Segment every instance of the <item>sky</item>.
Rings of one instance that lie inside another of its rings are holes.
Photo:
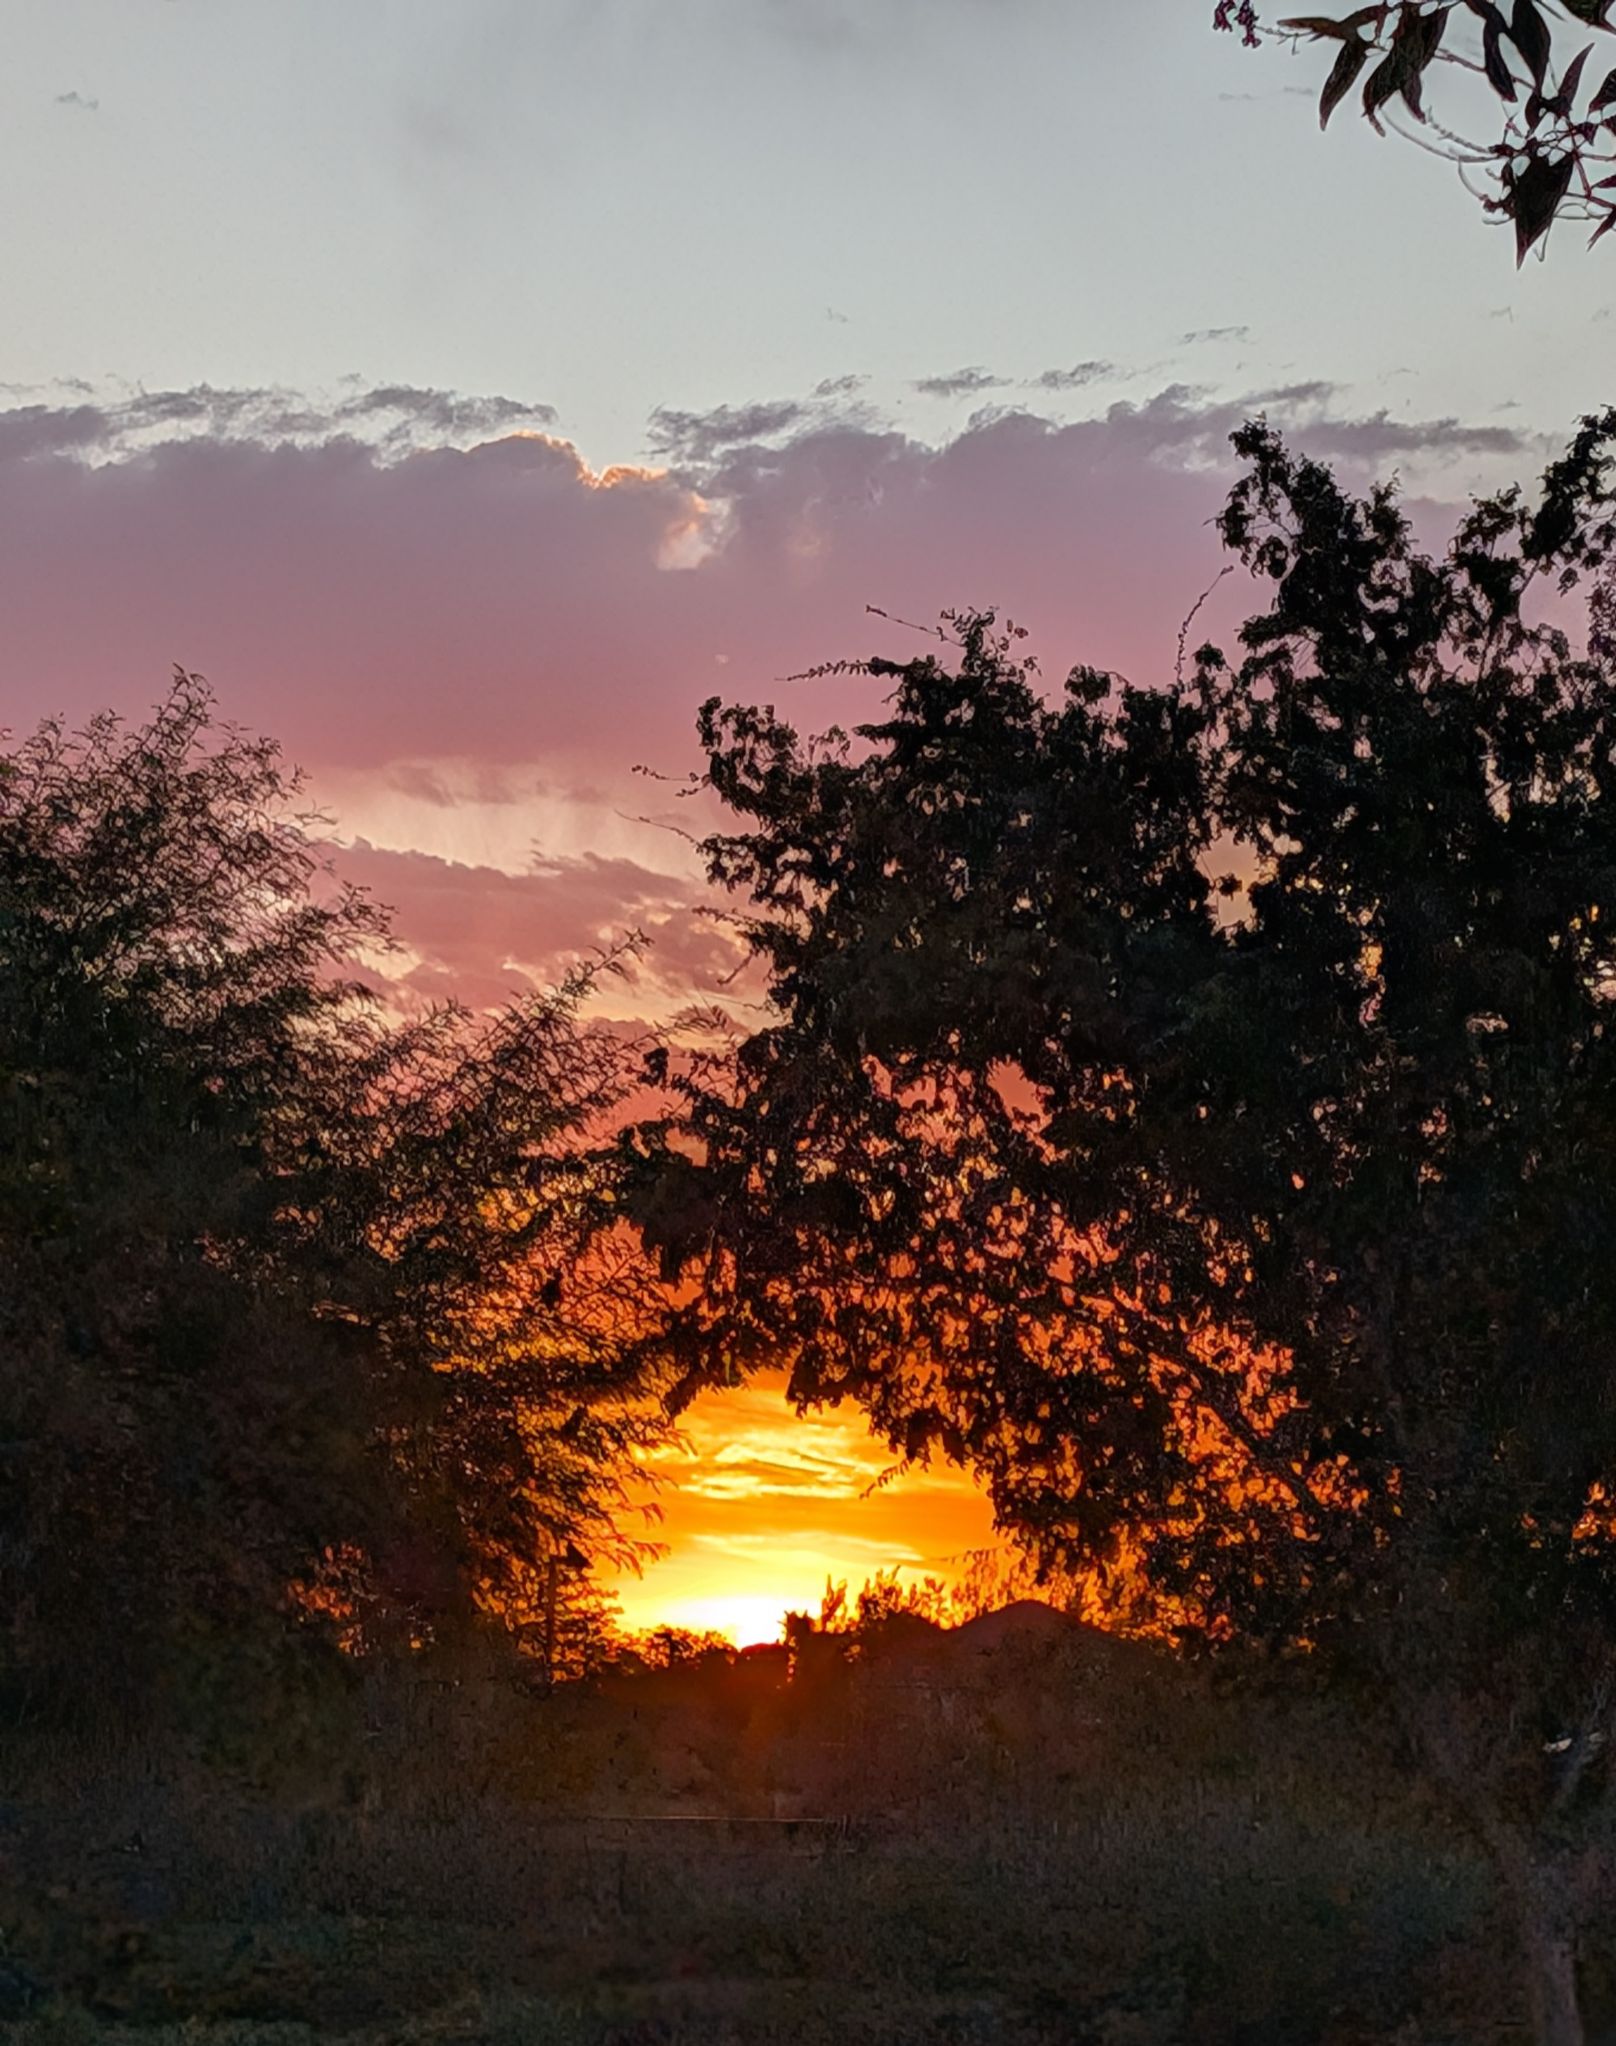
[[[1221,565],[1211,520],[1229,483],[1228,432],[1259,410],[1357,482],[1395,471],[1434,525],[1473,490],[1538,471],[1579,414],[1610,399],[1616,247],[1558,231],[1522,271],[1448,168],[1341,116],[1321,139],[1312,107],[1320,62],[1212,34],[1205,0],[380,0],[0,0],[0,175],[9,199],[0,310],[0,724],[151,704],[175,662],[209,675],[228,716],[275,734],[309,771],[343,867],[396,907],[406,990],[495,1004],[636,927],[653,942],[617,1009],[657,1019],[717,990],[735,961],[723,929],[698,916],[702,877],[672,785],[695,766],[693,711],[710,694],[775,702],[808,727],[869,712],[869,685],[787,679],[839,656],[912,651],[913,632],[947,608],[995,604],[1025,625],[1049,678],[1080,660],[1145,679],[1170,673],[1180,623]],[[669,1558],[624,1592],[630,1617],[763,1627],[768,1605],[988,1540],[986,1510],[962,1477],[932,1471],[861,1497],[882,1455],[848,1414],[799,1423],[768,1384],[701,1405],[666,1498]],[[1196,637],[1233,633],[1246,592],[1230,577],[1198,617]]]

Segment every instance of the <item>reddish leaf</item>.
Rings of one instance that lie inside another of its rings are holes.
[[[1549,28],[1533,0],[1515,0],[1508,33],[1519,50],[1539,87],[1543,84],[1551,51],[1551,36]]]
[[[1612,209],[1603,219],[1590,237],[1588,245],[1590,248],[1600,240],[1606,234],[1616,227],[1616,209]]]
[[[1550,104],[1561,117],[1566,118],[1570,116],[1586,62],[1593,49],[1591,45],[1584,48],[1569,64],[1562,75],[1556,92]]]
[[[1325,128],[1335,108],[1350,90],[1369,57],[1369,45],[1355,40],[1343,46],[1332,68],[1323,90],[1320,102],[1320,127]]]
[[[1500,15],[1496,22],[1491,20],[1486,23],[1483,34],[1484,66],[1488,80],[1501,98],[1512,103],[1517,96],[1515,83],[1502,49],[1501,37],[1505,31],[1503,20]]]
[[[1567,12],[1589,25],[1607,29],[1613,28],[1610,18],[1613,0],[1560,0]]]
[[[1363,97],[1363,110],[1373,122],[1379,109],[1398,93],[1402,86],[1405,68],[1402,53],[1394,51],[1386,56],[1371,74],[1365,85]]]
[[[1416,0],[1404,0],[1391,49],[1366,82],[1363,101],[1365,113],[1378,128],[1377,110],[1395,95],[1401,94],[1414,114],[1422,119],[1421,75],[1436,53],[1447,19],[1445,11],[1422,17]]]
[[[1406,44],[1412,64],[1421,71],[1432,61],[1441,43],[1448,19],[1448,13],[1444,8],[1422,16],[1414,0],[1405,0],[1397,32],[1398,39]]]
[[[1575,164],[1575,156],[1568,153],[1557,158],[1532,156],[1525,169],[1508,177],[1509,209],[1515,221],[1518,264],[1548,229],[1569,187]]]
[[[1616,103],[1616,68],[1613,68],[1607,75],[1590,102],[1589,109],[1591,113],[1600,111],[1607,106]]]

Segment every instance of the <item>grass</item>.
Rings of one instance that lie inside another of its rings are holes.
[[[480,2040],[490,2046],[748,2046],[767,2041],[1025,2046],[1370,2046],[1474,2046],[1521,2037],[1515,1973],[1484,1868],[1321,1708],[1225,1700],[1143,1654],[1108,1656],[1087,1646],[1060,1666],[996,1667],[964,1688],[899,1682],[872,1661],[787,1685],[777,1670],[711,1668],[533,1701],[466,1688],[390,1702],[365,1769],[265,1790],[156,1752],[40,1745],[4,1794],[0,2006],[15,2046],[325,2046]],[[785,1797],[838,1825],[757,1823]]]

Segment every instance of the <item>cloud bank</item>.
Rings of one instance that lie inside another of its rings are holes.
[[[1026,625],[1051,677],[1079,659],[1145,681],[1170,674],[1179,624],[1220,563],[1212,521],[1229,483],[1228,433],[1262,409],[1311,450],[1363,475],[1398,464],[1518,466],[1527,443],[1507,426],[1353,413],[1320,381],[1222,398],[1179,385],[1073,422],[997,407],[933,443],[877,417],[854,381],[837,378],[810,395],[656,414],[653,464],[592,470],[541,403],[398,386],[351,388],[319,402],[277,389],[20,395],[0,413],[0,596],[6,620],[3,719],[14,728],[45,712],[149,705],[175,662],[209,674],[230,717],[275,734],[339,794],[337,824],[356,870],[398,904],[419,987],[489,997],[630,926],[656,936],[655,990],[708,993],[733,959],[720,935],[696,919],[695,866],[664,787],[631,778],[639,762],[677,777],[695,767],[694,708],[710,694],[776,702],[805,727],[867,716],[878,701],[870,684],[780,681],[830,658],[905,649],[913,640],[865,607],[926,623],[947,607],[994,606]],[[1230,577],[1197,629],[1232,632],[1244,598]],[[1073,389],[1107,367],[1084,362],[1041,381]]]

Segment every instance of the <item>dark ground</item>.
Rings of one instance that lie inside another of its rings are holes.
[[[15,1750],[0,1832],[0,2037],[28,2046],[383,2046],[458,2041],[500,2046],[863,2046],[1177,2046],[1480,2046],[1525,2038],[1512,1943],[1478,1858],[1321,1708],[1223,1697],[1147,1652],[1025,1615],[940,1637],[914,1631],[847,1661],[834,1645],[789,1676],[782,1656],[760,1656],[531,1698],[477,1683],[379,1692],[367,1702],[371,1762],[337,1781],[282,1779],[271,1794],[195,1763],[56,1742]],[[1616,2005],[1616,1949],[1591,1956],[1585,1990],[1596,2020]]]

